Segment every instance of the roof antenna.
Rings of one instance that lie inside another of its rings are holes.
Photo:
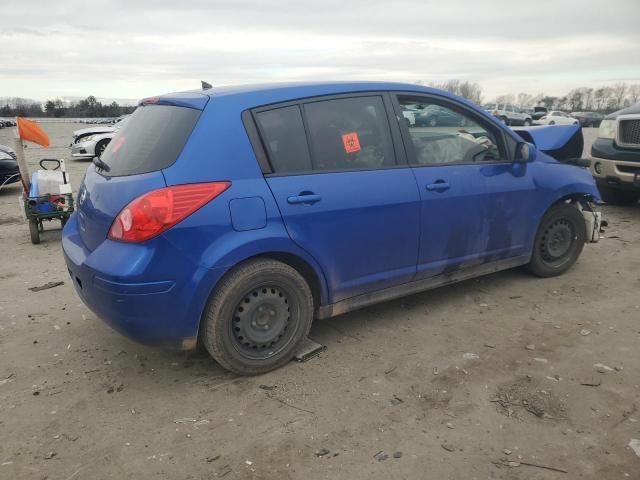
[[[204,90],[212,88],[212,85],[209,83],[205,81],[201,80],[202,90]]]

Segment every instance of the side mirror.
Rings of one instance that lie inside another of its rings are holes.
[[[535,160],[537,151],[535,145],[531,143],[525,142],[520,142],[517,147],[515,158],[515,162],[522,163],[527,163],[531,162]]]

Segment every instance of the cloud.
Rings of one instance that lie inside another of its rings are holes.
[[[96,3],[71,0],[51,2],[3,2],[0,9],[3,27],[0,31],[0,84],[3,96],[23,96],[42,99],[63,95],[92,94],[105,97],[138,98],[154,94],[198,87],[200,78],[216,84],[293,80],[362,79],[430,82],[454,78],[477,81],[484,87],[486,96],[519,91],[562,93],[575,86],[596,85],[619,80],[640,81],[640,65],[636,59],[640,44],[638,24],[640,4],[637,0],[619,0],[614,8],[603,8],[602,0],[517,2],[509,1],[401,1],[389,2],[329,0],[322,2],[284,0],[269,2],[255,0],[178,2],[166,0],[113,1]]]

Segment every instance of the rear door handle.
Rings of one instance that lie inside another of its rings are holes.
[[[318,202],[321,200],[321,196],[316,194],[299,194],[301,195],[291,196],[286,199],[289,204],[313,204]]]
[[[429,191],[444,191],[449,189],[451,185],[447,182],[441,181],[437,181],[437,182],[430,184],[426,184],[426,189]]]

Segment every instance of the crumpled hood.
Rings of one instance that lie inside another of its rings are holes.
[[[527,142],[534,144],[538,150],[542,151],[559,161],[563,161],[582,157],[584,145],[584,139],[582,133],[581,125],[546,125],[544,126],[520,127],[512,128],[521,138]]]
[[[113,132],[116,130],[114,127],[89,127],[91,128],[80,129],[73,132],[73,138],[90,134],[108,133]]]

